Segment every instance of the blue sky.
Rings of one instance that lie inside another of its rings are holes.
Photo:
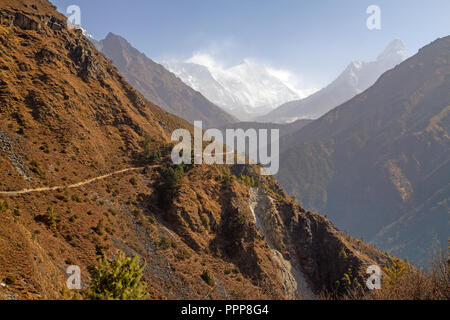
[[[321,0],[317,1],[305,0],[132,0],[125,1],[113,0],[52,0],[60,11],[65,13],[67,7],[74,4],[80,6],[82,14],[82,26],[97,39],[103,39],[109,31],[121,35],[134,46],[156,61],[172,59],[186,60],[196,53],[208,54],[224,66],[231,66],[246,58],[251,58],[275,68],[289,71],[301,80],[303,86],[322,87],[332,80],[353,60],[374,60],[391,39],[401,39],[407,47],[409,55],[413,54],[420,48],[439,37],[450,35],[450,0],[426,0]],[[382,29],[370,31],[366,28],[367,7],[374,4],[381,8]]]

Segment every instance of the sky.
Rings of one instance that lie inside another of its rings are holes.
[[[81,26],[97,40],[101,40],[110,32],[123,36],[135,47],[157,62],[172,60],[185,61],[200,58],[211,59],[212,63],[226,67],[234,66],[247,58],[267,66],[292,81],[295,86],[306,89],[323,87],[336,78],[352,60],[372,61],[392,39],[400,39],[405,43],[409,55],[413,55],[420,48],[440,37],[450,35],[450,0],[369,0],[275,0],[130,0],[126,1],[112,0],[51,0],[63,14],[70,5],[78,5],[81,10]],[[379,5],[381,16],[381,30],[368,30],[366,23],[369,16],[366,11],[370,5]]]

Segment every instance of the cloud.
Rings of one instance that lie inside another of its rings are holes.
[[[204,66],[211,70],[222,69],[223,69],[222,65],[217,62],[212,56],[206,53],[202,53],[198,52],[199,53],[195,53],[188,59],[185,62],[197,64]]]
[[[288,70],[283,69],[279,69],[268,66],[266,66],[267,71],[273,76],[277,78],[282,82],[290,89],[296,93],[300,98],[304,98],[313,93],[317,91],[317,88],[307,88],[302,77],[295,74]]]
[[[288,70],[274,67],[267,63],[258,60],[257,58],[247,57],[241,60],[258,66],[265,69],[269,74],[279,80],[290,89],[297,94],[299,98],[303,98],[319,90],[316,88],[307,87],[302,77]],[[229,68],[225,67],[226,63],[217,58],[215,54],[218,52],[218,45],[215,45],[209,48],[211,50],[198,51],[192,54],[193,55],[184,62],[199,64],[206,67],[210,70],[212,74],[226,74]]]

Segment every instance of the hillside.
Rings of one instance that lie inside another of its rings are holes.
[[[281,123],[293,121],[299,119],[317,119],[336,107],[346,102],[360,93],[372,86],[375,82],[383,73],[401,63],[406,57],[406,50],[403,44],[400,40],[393,40],[375,60],[370,62],[356,61],[351,62],[338,78],[321,90],[304,99],[287,102],[266,115],[258,118],[257,121],[264,122],[268,121]]]
[[[448,236],[450,141],[449,137],[450,113],[450,36],[438,40],[423,48],[414,56],[383,75],[371,88],[290,136],[286,137],[282,145],[290,146],[281,152],[281,170],[278,178],[283,186],[307,208],[325,213],[341,228],[350,230],[350,234],[372,240],[394,253],[418,262],[423,262],[429,257],[430,249],[437,239],[442,247],[446,246]]]
[[[144,273],[150,299],[286,299],[316,297],[325,291],[338,295],[350,288],[364,286],[367,266],[374,264],[385,265],[390,258],[361,241],[343,235],[325,217],[305,210],[288,197],[274,179],[259,176],[257,166],[193,166],[173,167],[169,157],[172,146],[169,140],[171,132],[178,128],[192,129],[189,124],[154,105],[128,84],[109,59],[105,58],[80,31],[66,29],[66,19],[46,0],[3,0],[0,5],[0,106],[0,283],[0,299],[70,299],[75,294],[65,289],[67,266],[81,266],[83,288],[89,283],[88,267],[95,264],[98,255],[104,253],[111,258],[120,250],[129,256],[136,255],[147,264]]]
[[[205,126],[214,128],[239,121],[238,120],[208,100],[200,93],[195,91],[185,84],[172,73],[167,70],[161,65],[156,63],[133,47],[122,37],[109,33],[104,40],[94,42],[98,49],[107,57],[112,60],[114,64],[128,82],[146,98],[159,106],[165,110],[186,120],[192,123],[197,120],[202,120]]]

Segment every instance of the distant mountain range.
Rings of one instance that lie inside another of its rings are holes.
[[[140,92],[149,100],[171,113],[191,122],[198,120],[202,120],[205,127],[218,127],[238,121],[237,119],[208,100],[200,93],[185,84],[172,73],[167,70],[161,65],[153,61],[133,47],[122,37],[109,33],[104,40],[98,41],[90,39],[99,51],[112,60],[114,64],[132,86]]]
[[[245,59],[242,63],[227,69],[211,68],[194,63],[182,62],[171,62],[163,63],[166,67],[192,88],[201,92],[207,98],[237,117],[242,121],[250,121],[256,117],[265,114],[269,112],[283,103],[299,98],[298,94],[291,89],[278,78],[270,72],[270,70],[264,66]]]
[[[381,76],[372,87],[298,131],[283,138],[280,165],[279,182],[307,208],[325,213],[342,229],[348,229],[351,235],[363,236],[395,254],[420,263],[429,258],[433,246],[446,247],[449,234],[450,189],[450,36],[440,39],[421,49],[417,54]],[[378,60],[394,61],[397,56],[396,50],[387,50]],[[394,42],[388,48],[400,48],[400,42]]]
[[[403,43],[399,40],[393,40],[378,57],[376,61],[369,62],[355,61],[349,64],[349,65],[338,78],[325,88],[304,99],[287,102],[271,112],[263,116],[257,118],[256,121],[265,122],[269,121],[281,123],[294,121],[300,119],[316,119],[370,87],[384,72],[394,67],[406,59],[406,51]]]

